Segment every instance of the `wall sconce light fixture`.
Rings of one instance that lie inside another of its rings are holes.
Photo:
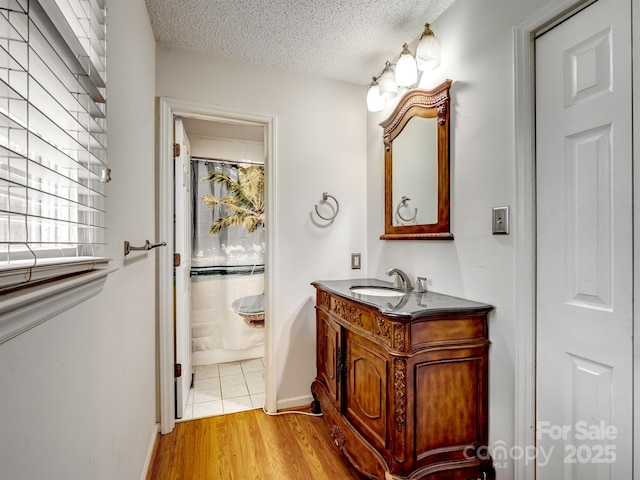
[[[428,23],[427,23],[419,41],[416,51],[416,61],[418,69],[422,71],[426,71],[436,69],[440,64],[440,44],[438,40],[435,36]]]
[[[440,65],[440,44],[427,22],[419,40],[414,59],[406,42],[395,64],[395,73],[391,62],[387,61],[381,74],[372,78],[367,95],[367,107],[370,112],[376,112],[383,109],[386,101],[398,95],[398,86],[411,88],[418,83],[418,73],[435,69]]]
[[[380,97],[385,101],[393,98],[397,96],[398,90],[398,86],[395,79],[395,75],[391,65],[389,61],[387,61],[384,70],[379,78],[380,92]]]
[[[385,100],[381,97],[379,84],[377,79],[373,76],[372,82],[368,91],[367,96],[367,107],[370,112],[376,112],[380,111],[384,108],[385,104]]]
[[[407,87],[414,85],[417,80],[417,75],[418,71],[416,61],[408,48],[408,45],[405,43],[396,65],[395,76],[395,81],[398,86]]]

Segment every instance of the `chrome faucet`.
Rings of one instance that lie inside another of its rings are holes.
[[[394,288],[400,288],[404,289],[408,291],[413,289],[409,276],[404,272],[401,269],[393,268],[387,271],[387,275],[391,276],[395,274],[394,283]]]

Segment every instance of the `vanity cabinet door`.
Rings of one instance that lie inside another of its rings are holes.
[[[388,408],[387,399],[388,367],[389,362],[385,351],[374,343],[347,329],[345,333],[345,344],[347,367],[347,372],[345,398],[346,416],[364,437],[376,448],[380,451],[387,449],[387,412]]]
[[[412,367],[415,401],[414,409],[415,457],[418,464],[425,465],[448,460],[463,459],[472,460],[473,446],[487,445],[487,357],[486,346],[433,351],[415,359]]]
[[[317,378],[326,388],[329,396],[336,406],[339,406],[340,396],[340,387],[341,367],[342,363],[341,356],[340,327],[322,311],[318,310],[317,315]]]

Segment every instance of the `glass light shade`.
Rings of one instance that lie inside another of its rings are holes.
[[[384,108],[385,104],[385,100],[381,98],[379,85],[375,77],[371,84],[367,94],[367,107],[368,111],[372,112],[376,112],[380,111]]]
[[[416,62],[408,48],[406,42],[403,46],[403,50],[397,62],[395,70],[395,81],[398,86],[402,86],[409,87],[415,84],[417,79],[417,67]]]
[[[426,71],[436,69],[440,64],[440,60],[441,56],[440,51],[440,44],[439,42],[429,27],[429,24],[425,24],[425,29],[420,39],[416,52],[416,58],[417,68],[421,71]]]
[[[397,95],[398,91],[398,87],[395,80],[395,76],[393,71],[391,68],[391,64],[387,61],[384,69],[382,74],[379,78],[378,82],[380,91],[380,96],[383,100],[387,100],[393,98]]]

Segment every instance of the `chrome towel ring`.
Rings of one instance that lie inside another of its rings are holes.
[[[400,212],[401,207],[403,206],[408,207],[407,203],[411,200],[410,198],[406,196],[402,196],[401,200],[398,205],[396,209],[396,214],[402,221],[406,222],[410,222],[415,220],[417,215],[417,208],[414,209],[414,213],[412,217],[410,218],[404,218]]]
[[[324,192],[322,196],[322,202],[326,202],[330,197],[335,203],[335,211],[333,215],[334,216],[327,217],[323,216],[318,210],[318,206],[316,203],[315,207],[315,211],[318,216],[322,219],[327,221],[331,221],[335,219],[338,214],[339,210],[339,204],[336,198],[326,192]]]

